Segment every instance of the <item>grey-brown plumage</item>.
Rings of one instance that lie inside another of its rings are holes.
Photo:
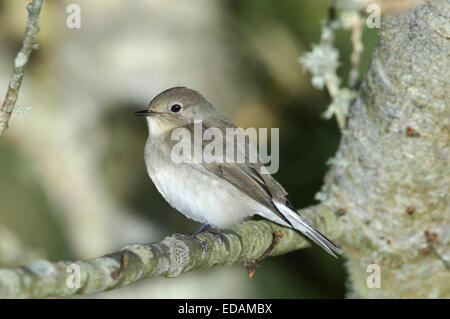
[[[162,92],[150,102],[149,109],[138,113],[147,117],[149,136],[145,149],[145,159],[148,173],[159,191],[168,202],[187,217],[222,229],[231,227],[245,218],[257,214],[282,225],[294,228],[300,231],[331,254],[341,253],[339,248],[297,213],[286,198],[288,192],[269,174],[262,173],[264,168],[259,158],[253,164],[249,160],[249,148],[254,147],[242,131],[237,131],[238,139],[227,135],[226,128],[237,128],[233,123],[223,116],[198,92],[184,87],[175,87]],[[201,152],[210,141],[204,140],[197,144],[192,143],[192,151],[186,154],[187,159],[181,163],[174,163],[172,149],[178,141],[173,139],[172,134],[176,128],[184,128],[194,136],[195,125],[201,125],[203,131],[212,128],[222,133],[224,146],[234,142],[236,151],[230,164],[225,150],[221,162],[207,163],[203,161],[196,161],[194,156],[196,149]],[[238,162],[239,155],[245,158],[245,162]],[[201,120],[201,124],[193,120]]]

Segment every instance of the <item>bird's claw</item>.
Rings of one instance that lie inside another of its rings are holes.
[[[194,239],[200,243],[205,251],[208,252],[208,247],[205,241],[202,240],[197,237],[199,234],[207,232],[209,233],[220,240],[221,244],[225,244],[229,250],[229,244],[227,238],[225,234],[221,232],[212,231],[210,225],[206,223],[205,223],[192,233],[188,234],[175,233],[171,236],[177,236],[181,237]],[[235,232],[229,231],[233,233]]]
[[[202,240],[198,238],[196,234],[189,234],[175,233],[171,236],[174,236],[188,238],[193,239],[199,242],[202,246],[206,253],[207,251],[208,253],[208,247],[205,241]]]
[[[219,239],[221,243],[222,244],[226,243],[226,237],[223,233],[219,232],[215,232],[215,231],[208,230],[208,234],[209,232],[214,237]]]

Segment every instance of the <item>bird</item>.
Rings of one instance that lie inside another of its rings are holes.
[[[226,131],[233,128],[241,138],[243,133],[235,124],[223,115],[197,91],[186,87],[173,87],[162,92],[153,98],[145,110],[135,112],[136,116],[146,117],[149,135],[144,148],[144,156],[147,172],[159,192],[171,206],[190,219],[202,223],[201,227],[191,234],[195,235],[211,227],[224,230],[230,229],[252,216],[257,215],[283,226],[297,230],[335,257],[343,252],[339,247],[314,227],[309,221],[299,214],[288,200],[286,191],[265,168],[259,157],[254,161],[250,161],[246,152],[254,146],[248,138],[241,139],[237,138],[240,142],[234,143],[234,136],[227,136]],[[223,139],[220,143],[224,146],[234,145],[235,150],[231,158],[225,158],[214,162],[195,159],[195,152],[203,149],[211,141],[204,139],[198,143],[187,138],[187,145],[192,147],[190,151],[183,152],[182,161],[174,159],[174,149],[181,139],[174,139],[175,133],[183,132],[195,137],[196,124],[204,131],[210,129]],[[235,160],[244,153],[245,162]]]

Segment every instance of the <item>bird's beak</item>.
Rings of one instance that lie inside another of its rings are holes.
[[[142,110],[140,111],[135,112],[135,115],[141,117],[145,117],[150,116],[156,113],[150,110]]]

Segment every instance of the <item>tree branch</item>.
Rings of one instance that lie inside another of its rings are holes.
[[[34,0],[26,6],[29,14],[24,39],[22,43],[22,46],[14,61],[14,67],[9,84],[5,99],[0,109],[0,138],[8,127],[9,119],[14,109],[18,96],[24,73],[25,68],[29,60],[30,55],[34,47],[34,40],[39,30],[38,22],[43,0]]]
[[[202,233],[197,237],[207,244],[208,250],[204,249],[200,242],[192,238],[180,236],[168,236],[160,242],[151,244],[137,244],[126,246],[117,252],[86,261],[62,261],[53,263],[43,260],[37,261],[25,267],[11,268],[0,268],[0,298],[40,298],[50,296],[65,296],[77,294],[88,294],[105,291],[128,285],[141,279],[160,276],[175,277],[186,272],[214,266],[228,265],[252,261],[263,255],[272,244],[274,232],[281,230],[283,236],[270,255],[274,256],[310,246],[310,242],[297,231],[277,225],[266,220],[246,221],[232,232],[222,232],[220,237],[210,233]],[[327,206],[319,205],[301,210],[300,213],[307,218],[321,231],[334,240],[339,237],[338,217]],[[80,282],[79,288],[72,288],[67,284],[73,277],[71,269],[79,268]]]

